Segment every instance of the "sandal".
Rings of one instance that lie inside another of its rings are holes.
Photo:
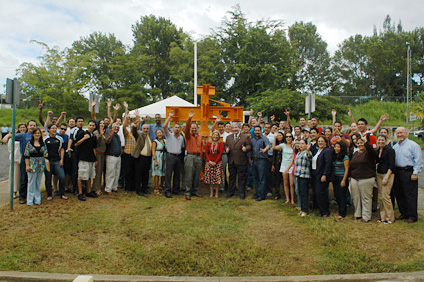
[[[63,196],[62,194],[61,199],[66,200],[68,200],[68,197],[64,195]]]
[[[162,194],[159,189],[160,188],[155,188],[154,191],[155,194],[161,196]]]
[[[50,195],[48,198],[47,196],[47,201],[51,201],[52,199],[52,197]]]

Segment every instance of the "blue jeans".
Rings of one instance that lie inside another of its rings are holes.
[[[301,211],[307,213],[309,212],[309,203],[308,194],[310,182],[310,180],[311,179],[307,178],[296,177],[297,179],[299,195],[299,202],[301,206]]]
[[[59,181],[59,191],[60,195],[65,195],[65,175],[64,168],[60,166],[60,162],[58,161],[50,161],[50,171],[49,173],[46,169],[45,172],[45,176],[46,178],[45,183],[46,187],[47,195],[51,197],[52,195],[52,177],[53,171],[57,177]]]
[[[298,207],[301,208],[301,202],[299,188],[299,184],[297,180],[297,177],[293,175],[294,184],[295,186],[295,190],[296,196],[298,200]]]
[[[44,172],[27,172],[28,176],[28,184],[27,201],[27,205],[31,205],[36,204],[38,205],[41,204],[41,195],[40,188],[41,180],[43,173]]]
[[[246,186],[252,188],[253,188],[254,182],[253,172],[253,168],[251,164],[249,163],[247,166],[247,179]]]
[[[267,165],[266,160],[260,160],[256,161],[253,161],[252,166],[253,174],[255,185],[255,196],[260,199],[265,200],[266,198],[266,171]]]

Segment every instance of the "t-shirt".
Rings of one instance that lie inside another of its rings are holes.
[[[57,136],[52,137],[48,136],[44,138],[44,141],[47,148],[48,154],[48,160],[53,162],[60,161],[61,157],[60,155],[60,151],[63,147],[63,141],[61,137],[56,135]]]
[[[345,168],[344,163],[345,160],[349,160],[349,157],[346,155],[345,155],[342,161],[337,161],[339,160],[333,161],[333,169],[334,175],[339,176],[344,176],[345,172]]]
[[[291,147],[287,147],[285,143],[283,143],[279,145],[281,149],[282,153],[282,160],[281,164],[282,168],[283,166],[287,168],[288,167],[290,163],[293,158],[294,154],[293,154],[294,152],[292,148]]]
[[[83,130],[78,130],[76,137],[75,143],[76,143],[83,138],[85,134],[89,134],[90,138],[86,140],[81,144],[78,146],[76,146],[76,152],[77,156],[80,161],[95,162],[97,161],[96,157],[94,153],[94,150],[97,146],[97,139],[95,135],[91,134],[87,131]]]

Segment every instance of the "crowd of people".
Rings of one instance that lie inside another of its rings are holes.
[[[356,122],[350,110],[351,124],[347,132],[342,132],[342,123],[337,120],[337,111],[332,111],[333,121],[332,126],[325,128],[319,127],[317,118],[306,119],[301,117],[298,125],[293,126],[290,117],[290,112],[285,111],[286,119],[277,123],[273,115],[267,123],[259,111],[256,117],[251,109],[248,123],[224,122],[224,117],[218,116],[212,126],[210,137],[201,136],[197,122],[192,122],[194,111],[190,111],[184,124],[169,124],[175,112],[170,111],[164,122],[158,113],[155,117],[155,123],[147,125],[148,118],[137,116],[130,118],[127,103],[123,103],[125,112],[123,120],[117,117],[121,105],[115,104],[113,118],[111,114],[112,103],[108,101],[107,117],[101,120],[96,119],[95,111],[96,101],[92,101],[92,119],[86,123],[82,117],[64,119],[66,112],[56,117],[50,110],[45,121],[42,114],[43,102],[39,104],[39,121],[46,131],[44,135],[34,120],[19,124],[15,137],[15,174],[15,196],[21,204],[41,205],[40,185],[42,174],[45,174],[47,201],[56,196],[67,201],[67,193],[74,193],[80,201],[86,201],[86,197],[96,198],[103,194],[112,194],[118,190],[133,191],[139,196],[150,194],[149,181],[154,187],[153,193],[170,199],[175,195],[183,195],[186,200],[196,197],[203,197],[198,190],[201,178],[209,187],[211,197],[218,198],[220,193],[226,193],[227,199],[236,195],[245,200],[247,191],[254,189],[253,198],[257,201],[269,199],[280,200],[284,191],[284,204],[297,206],[300,217],[306,217],[311,209],[316,209],[321,217],[330,217],[330,204],[338,205],[337,220],[347,217],[347,207],[353,205],[353,219],[369,223],[373,212],[380,208],[379,223],[391,224],[397,219],[412,223],[417,221],[418,175],[424,165],[420,146],[408,138],[408,130],[403,127],[398,127],[395,134],[398,142],[391,140],[388,129],[381,127],[389,114],[382,115],[375,127],[368,131],[367,119],[361,118]],[[10,144],[11,132],[3,136],[2,142]],[[333,190],[335,199],[330,199],[329,190]],[[395,217],[396,202],[400,213]]]

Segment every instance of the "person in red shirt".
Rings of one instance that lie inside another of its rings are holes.
[[[222,155],[224,150],[224,146],[223,142],[220,142],[220,134],[216,129],[212,134],[211,138],[211,142],[207,143],[205,152],[206,158],[205,171],[204,180],[205,184],[210,184],[210,197],[213,197],[214,185],[217,185],[215,191],[215,198],[218,198],[219,185],[224,182],[224,177],[222,159]]]

